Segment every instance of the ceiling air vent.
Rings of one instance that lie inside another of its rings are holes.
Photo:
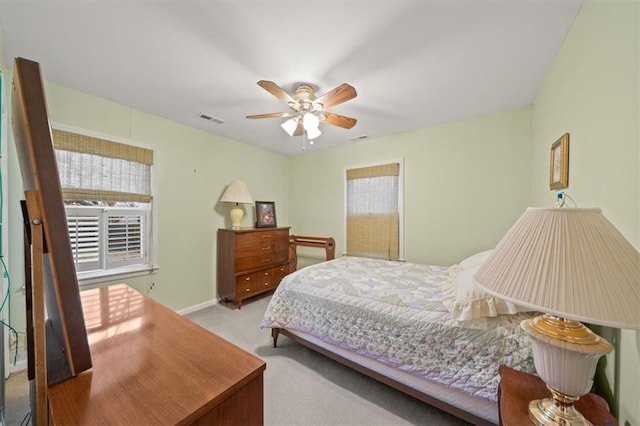
[[[221,119],[204,113],[199,113],[198,116],[200,118],[209,121],[219,124],[223,124],[224,122],[225,121]]]
[[[356,136],[348,139],[351,141],[358,141],[363,140],[369,137],[366,135],[359,135],[361,136]]]

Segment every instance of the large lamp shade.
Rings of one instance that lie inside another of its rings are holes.
[[[640,254],[602,214],[599,209],[529,208],[506,234],[474,276],[475,283],[487,292],[502,299],[543,312],[542,316],[522,321],[521,326],[530,336],[536,370],[549,389],[552,397],[529,402],[529,417],[534,425],[587,425],[591,424],[572,404],[591,390],[598,359],[612,350],[612,345],[583,325],[580,321],[619,328],[640,329]]]
[[[476,283],[487,292],[511,302],[544,312],[584,322],[620,328],[640,329],[640,254],[602,214],[600,209],[554,208],[529,208],[505,235],[487,260],[474,276]]]

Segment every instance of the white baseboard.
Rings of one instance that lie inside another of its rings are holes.
[[[16,373],[20,371],[24,370],[28,368],[28,362],[26,359],[24,360],[17,361],[15,365],[12,363],[9,364],[9,374]]]
[[[218,299],[213,299],[215,300],[212,300],[188,307],[177,311],[177,313],[182,315],[186,315],[199,310],[218,304]]]

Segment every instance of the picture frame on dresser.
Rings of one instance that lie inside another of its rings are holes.
[[[256,228],[273,228],[277,227],[276,213],[275,206],[275,202],[269,201],[255,201],[256,213]]]

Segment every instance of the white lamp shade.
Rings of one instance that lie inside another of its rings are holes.
[[[320,136],[322,132],[316,127],[317,128],[312,128],[308,130],[307,131],[307,135],[310,140],[314,139]]]
[[[310,139],[314,139],[321,135],[321,131],[319,129],[319,118],[315,115],[311,113],[305,113],[302,117],[302,124],[304,129],[307,133],[307,137]],[[300,122],[300,117],[296,117],[288,120],[281,124],[281,126],[290,136],[294,136]]]
[[[319,118],[315,115],[311,113],[306,113],[303,118],[303,122],[304,128],[308,131],[311,129],[317,129],[319,125]]]
[[[599,209],[529,208],[501,240],[487,260],[474,276],[475,283],[487,292],[513,303],[565,318],[596,324],[620,328],[640,329],[640,254],[602,214]]]
[[[315,115],[311,113],[306,113],[303,118],[303,124],[306,131],[309,139],[314,139],[320,136],[321,132],[319,129],[319,118]]]
[[[297,123],[296,119],[293,119],[293,118],[288,120],[281,124],[281,127],[291,136],[293,136],[295,131],[297,127]]]
[[[238,180],[233,180],[227,187],[220,200],[222,202],[243,203],[253,204],[253,199],[245,182]]]

